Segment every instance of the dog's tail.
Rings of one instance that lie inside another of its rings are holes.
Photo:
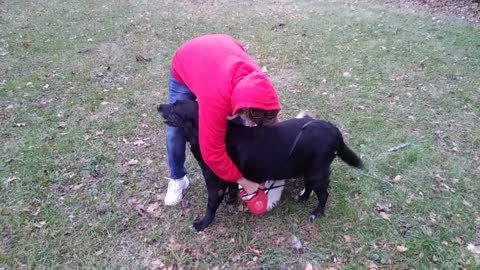
[[[364,165],[361,159],[344,143],[343,138],[341,139],[340,145],[337,151],[337,156],[338,156],[345,162],[349,165],[360,169],[364,169]]]

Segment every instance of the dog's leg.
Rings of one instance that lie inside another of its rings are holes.
[[[318,181],[313,182],[313,188],[318,198],[318,204],[316,208],[312,212],[307,219],[312,223],[319,215],[324,216],[325,211],[325,207],[328,199],[329,194],[328,191],[330,170],[329,167],[321,169],[317,174],[316,179],[314,179]]]
[[[312,187],[311,178],[307,178],[305,175],[304,180],[304,184],[305,188],[295,197],[295,201],[298,202],[303,202],[307,200],[310,196],[313,190]]]
[[[228,183],[228,188],[227,195],[225,198],[225,200],[226,204],[231,205],[236,204],[238,201],[238,190],[239,192],[238,184],[236,183]]]
[[[227,183],[217,177],[212,173],[210,174],[205,174],[204,176],[206,180],[208,195],[208,201],[205,216],[201,219],[195,222],[190,226],[190,231],[197,232],[202,230],[209,226],[213,222],[217,210],[222,201],[227,187]]]

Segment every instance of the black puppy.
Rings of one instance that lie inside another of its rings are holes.
[[[344,143],[342,134],[336,126],[329,122],[315,119],[307,116],[299,119],[286,120],[272,126],[250,128],[242,125],[229,122],[225,141],[227,153],[239,170],[246,178],[261,184],[267,180],[295,178],[303,176],[305,187],[304,193],[298,197],[298,201],[306,201],[311,194],[312,190],[317,194],[318,204],[308,217],[309,221],[313,222],[319,215],[323,215],[328,197],[330,166],[337,155],[348,165],[359,168],[363,168],[361,159]],[[199,231],[204,229],[213,221],[216,211],[222,200],[227,189],[231,190],[229,193],[230,199],[236,196],[236,184],[229,183],[217,177],[203,161],[198,140],[198,105],[195,101],[185,100],[180,100],[172,104],[160,104],[157,109],[164,119],[165,124],[183,129],[190,144],[192,153],[201,167],[206,182],[208,193],[208,204],[204,218],[194,223],[190,228],[194,231]]]

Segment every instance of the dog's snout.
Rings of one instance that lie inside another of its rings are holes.
[[[165,104],[160,104],[157,106],[157,110],[161,115],[161,116],[165,118],[166,117],[167,107],[169,105]]]

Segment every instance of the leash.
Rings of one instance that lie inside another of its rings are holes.
[[[299,139],[300,139],[304,129],[309,125],[315,121],[317,120],[313,119],[303,125],[301,129],[297,135],[291,148],[290,149],[289,154],[287,159],[289,159],[290,158],[298,143]]]
[[[281,185],[275,186],[276,181],[272,181],[272,182],[269,187],[261,188],[260,189],[264,191],[267,196],[270,191],[271,190],[285,186],[285,184]],[[244,195],[245,199],[248,200],[255,196],[256,195],[256,191],[255,193],[247,194]],[[243,188],[240,188],[239,191],[243,190]]]

